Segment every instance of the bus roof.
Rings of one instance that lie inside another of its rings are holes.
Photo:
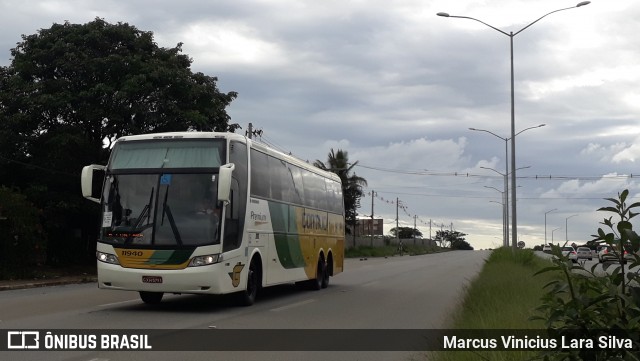
[[[167,132],[163,133],[156,133],[137,135],[124,136],[118,139],[117,142],[122,141],[152,140],[163,139],[195,139],[214,138],[241,139],[246,139],[246,137],[238,134],[225,132]]]
[[[240,141],[247,144],[251,147],[281,159],[285,160],[290,163],[313,172],[323,175],[336,181],[340,182],[340,178],[335,173],[331,172],[325,171],[313,165],[294,156],[282,152],[270,147],[263,143],[250,139],[243,135],[227,132],[190,132],[185,131],[181,132],[170,132],[123,136],[117,139],[116,143],[119,142],[147,140],[194,139],[226,139]]]

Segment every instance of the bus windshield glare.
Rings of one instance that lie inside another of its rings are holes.
[[[225,141],[220,139],[208,139],[206,140],[174,140],[169,142],[165,141],[128,141],[116,143],[109,165],[110,170],[125,169],[200,168],[217,168],[223,165],[221,161],[224,157]]]

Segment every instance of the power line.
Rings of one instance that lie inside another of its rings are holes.
[[[395,205],[397,209],[401,209],[408,217],[413,218],[418,221],[425,226],[430,226],[434,224],[431,218],[428,222],[420,218],[420,216],[416,215],[410,213],[408,207],[405,202],[396,197],[396,200],[390,199],[386,199],[378,195],[378,192],[369,192],[363,195],[363,197],[370,196],[383,202],[387,204]],[[395,220],[399,221],[399,215]],[[384,193],[389,193],[387,192],[381,192]],[[444,223],[441,224],[444,225]]]
[[[409,192],[387,191],[376,191],[376,192],[388,194],[399,195],[404,195],[443,198],[453,198],[476,199],[495,199],[495,196],[467,195],[436,194],[430,193]],[[518,199],[529,200],[552,200],[556,199],[565,200],[601,200],[610,197],[610,194],[604,194],[598,197],[596,196],[587,197],[577,196],[546,196],[542,197],[524,196],[519,196]],[[384,187],[376,187],[376,189],[384,189]],[[398,188],[405,188],[403,187],[395,187]],[[408,188],[414,188],[413,186]]]
[[[359,164],[355,165],[362,168],[391,173],[426,176],[438,176],[457,177],[472,178],[476,177],[481,178],[502,178],[502,176],[497,175],[477,174],[466,172],[451,172],[423,170],[408,170],[385,168]],[[636,179],[640,178],[640,174],[623,174],[617,175],[606,174],[602,175],[581,176],[559,175],[525,175],[517,176],[517,178],[522,179],[547,180],[593,180],[608,179],[615,180]]]

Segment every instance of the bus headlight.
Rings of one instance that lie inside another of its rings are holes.
[[[189,268],[190,267],[204,266],[214,264],[222,261],[222,256],[219,254],[212,254],[214,255],[210,255],[198,256],[194,257],[189,264]]]
[[[102,252],[97,251],[99,252],[96,252],[96,256],[99,261],[111,264],[119,265],[119,261],[116,255]]]

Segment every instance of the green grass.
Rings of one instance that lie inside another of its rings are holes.
[[[530,250],[518,250],[514,255],[510,248],[501,248],[492,252],[479,275],[468,287],[461,303],[453,314],[453,318],[448,328],[453,329],[542,329],[546,327],[539,321],[535,322],[528,320],[535,313],[535,309],[541,305],[541,298],[545,292],[543,286],[558,276],[550,273],[534,276],[535,272],[552,264],[548,261],[538,257]],[[520,361],[530,359],[538,353],[534,351],[501,351],[479,352],[455,351],[457,352],[431,352],[428,359],[436,361],[491,360],[507,360]]]

